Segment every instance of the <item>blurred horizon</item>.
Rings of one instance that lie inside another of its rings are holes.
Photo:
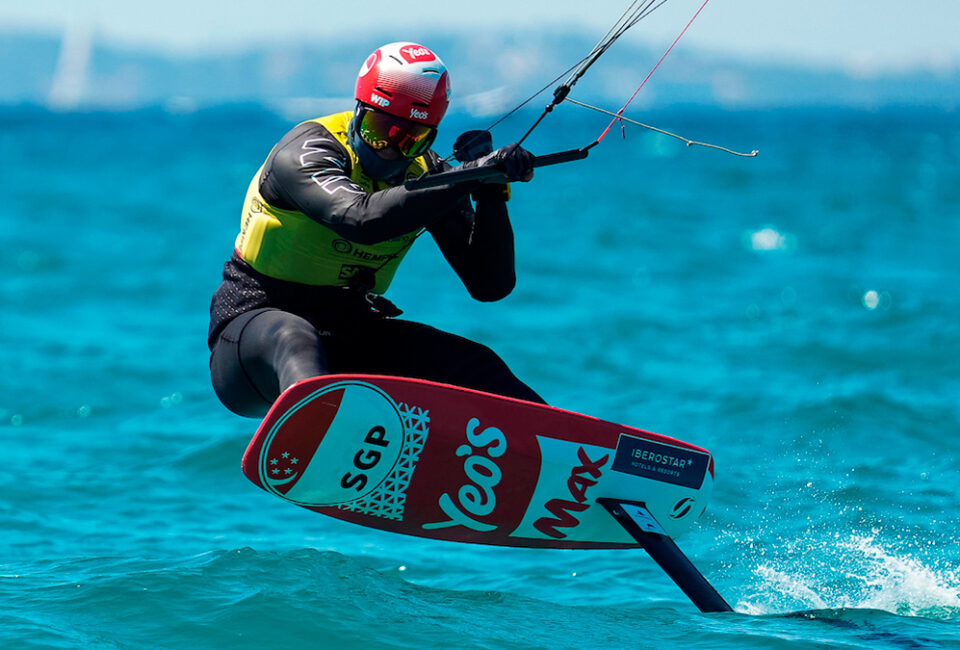
[[[265,45],[321,44],[332,39],[341,42],[362,39],[374,32],[392,40],[416,40],[433,33],[468,32],[485,35],[509,32],[572,32],[598,39],[630,3],[625,0],[594,0],[588,5],[567,0],[529,0],[523,4],[504,0],[485,0],[481,8],[436,0],[421,0],[414,5],[372,0],[346,7],[307,0],[275,0],[266,6],[253,0],[235,0],[226,11],[222,5],[201,0],[169,0],[161,5],[144,5],[117,0],[37,0],[31,3],[8,3],[0,8],[0,32],[47,32],[55,35],[76,27],[97,33],[97,39],[124,48],[170,55],[190,55],[238,52]],[[714,52],[728,57],[818,68],[876,74],[910,70],[956,70],[960,65],[960,40],[955,37],[955,25],[960,23],[960,4],[949,0],[925,0],[921,3],[904,3],[893,0],[849,0],[843,3],[820,0],[789,4],[758,0],[716,1],[708,4],[684,38],[683,49]],[[669,0],[628,33],[623,41],[664,49],[700,7],[702,0]]]
[[[363,36],[314,42],[292,39],[271,43],[251,42],[231,50],[175,53],[144,44],[127,43],[82,22],[68,26],[61,34],[49,29],[11,32],[0,23],[0,64],[5,70],[5,82],[0,88],[0,106],[31,104],[59,110],[125,110],[156,105],[180,113],[220,104],[257,103],[294,114],[350,105],[353,81],[362,59],[390,36],[379,30]],[[673,51],[633,105],[640,110],[682,105],[717,107],[730,110],[787,107],[842,106],[871,110],[891,106],[917,106],[951,111],[960,106],[960,68],[944,67],[879,70],[867,67],[826,68],[810,63],[756,60],[709,50],[686,42]],[[580,59],[595,43],[593,36],[569,27],[565,30],[420,30],[416,39],[428,44],[443,57],[453,77],[455,96],[452,110],[483,118],[509,110]],[[577,86],[574,97],[615,109],[630,95],[662,53],[661,43],[624,39],[618,42]]]

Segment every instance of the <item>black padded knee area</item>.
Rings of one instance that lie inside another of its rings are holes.
[[[283,390],[300,380],[326,373],[326,359],[318,332],[309,322],[298,316],[275,309],[260,309],[243,314],[231,321],[219,336],[211,355],[211,376],[216,393],[225,406],[237,414],[250,417],[262,417]]]
[[[272,350],[271,367],[275,372],[279,393],[301,380],[326,374],[327,370],[326,358],[319,334],[314,326],[303,318],[284,312],[275,311],[262,315],[254,329],[254,334],[260,338],[256,343],[256,350]]]

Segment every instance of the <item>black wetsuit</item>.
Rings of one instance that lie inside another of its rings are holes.
[[[405,376],[453,384],[537,402],[544,400],[513,375],[497,354],[479,343],[417,323],[390,317],[392,305],[368,292],[361,275],[352,287],[317,286],[277,279],[258,272],[235,252],[224,267],[223,280],[212,298],[209,337],[212,383],[222,402],[236,414],[261,417],[283,390],[301,379],[328,374],[355,373]],[[511,293],[515,283],[513,235],[502,193],[496,189],[459,186],[409,191],[399,185],[369,194],[350,179],[350,154],[319,124],[307,121],[290,131],[270,153],[260,177],[259,194],[272,206],[284,210],[297,210],[348,240],[373,244],[425,227],[474,299],[493,302]],[[477,200],[474,210],[469,197],[472,189]]]

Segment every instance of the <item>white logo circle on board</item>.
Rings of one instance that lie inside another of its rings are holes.
[[[361,382],[339,382],[320,389],[289,409],[275,424],[267,436],[260,455],[260,473],[267,490],[299,505],[316,507],[340,505],[366,497],[377,489],[396,466],[404,446],[404,425],[398,407],[390,397],[377,387]]]

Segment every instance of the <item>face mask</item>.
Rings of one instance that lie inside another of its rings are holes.
[[[386,160],[377,155],[377,153],[362,140],[354,127],[354,120],[351,120],[348,135],[348,142],[358,158],[363,171],[370,177],[377,180],[389,181],[398,181],[411,162],[409,159],[401,158],[397,160]]]

